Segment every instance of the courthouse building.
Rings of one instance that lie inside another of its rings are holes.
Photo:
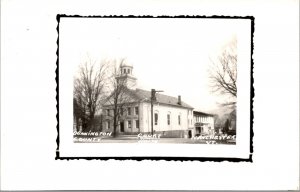
[[[194,134],[193,113],[193,108],[182,100],[180,95],[176,97],[168,96],[160,93],[156,93],[156,100],[153,104],[153,134],[161,134],[162,137],[175,137],[177,138],[190,137]],[[121,110],[118,123],[117,130],[119,134],[151,133],[151,91],[136,88],[136,79],[132,74],[133,66],[125,64],[120,67],[121,75],[116,78],[127,78],[127,81],[130,85],[126,94],[130,97],[130,98]],[[103,131],[109,131],[113,132],[113,126],[114,124],[113,119],[114,109],[111,102],[106,102],[103,107]]]

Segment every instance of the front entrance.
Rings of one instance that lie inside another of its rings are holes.
[[[124,132],[124,121],[123,121],[121,122],[120,123],[120,132]]]
[[[192,138],[192,130],[189,130],[188,133],[188,138]]]

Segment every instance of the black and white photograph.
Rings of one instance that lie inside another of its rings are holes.
[[[107,147],[112,143],[121,144],[115,152],[126,145],[128,156],[141,156],[129,151],[147,144],[147,151],[151,150],[154,156],[169,156],[160,152],[156,148],[165,148],[171,150],[178,147],[190,152],[184,154],[170,152],[170,156],[221,157],[227,157],[217,152],[209,155],[200,154],[194,149],[203,148],[208,145],[219,145],[213,149],[228,151],[232,155],[237,149],[244,155],[227,156],[231,158],[244,158],[246,153],[250,159],[251,129],[252,123],[250,116],[253,93],[251,81],[253,61],[251,57],[254,19],[250,17],[231,18],[221,17],[209,18],[199,17],[85,17],[58,15],[59,49],[58,63],[59,85],[58,93],[59,105],[59,128],[60,145],[66,141],[72,139],[74,143],[66,143],[74,146],[83,143],[93,143],[93,148],[101,147],[105,143]],[[106,156],[105,152],[96,156]],[[79,151],[74,156],[81,155]],[[117,153],[111,156],[120,156]]]
[[[231,30],[225,35],[216,34],[203,42],[204,34],[216,29],[202,29],[213,22],[208,22],[203,19],[199,19],[197,28],[190,26],[193,22],[187,26],[182,22],[190,22],[182,17],[182,21],[174,19],[153,19],[145,25],[140,23],[148,19],[108,19],[112,22],[121,20],[118,25],[104,27],[108,24],[105,20],[100,18],[97,22],[99,28],[92,26],[87,26],[86,34],[82,33],[77,37],[84,39],[84,46],[80,43],[76,45],[83,52],[86,47],[87,57],[81,59],[78,71],[74,76],[74,102],[73,106],[74,116],[74,141],[93,141],[89,138],[80,140],[80,135],[95,135],[106,136],[118,142],[130,142],[132,137],[136,139],[141,138],[159,139],[160,142],[178,143],[188,141],[187,139],[203,136],[233,136],[229,139],[224,140],[235,144],[236,125],[237,69],[237,46],[236,31]],[[166,90],[173,93],[180,91],[187,97],[193,106],[181,99],[181,95],[176,96],[166,95],[163,90],[149,89],[151,86]],[[175,32],[181,27],[186,28],[187,33]],[[146,41],[148,36],[154,36],[156,40]],[[85,40],[88,35],[92,36],[93,41]],[[99,32],[91,34],[91,28]],[[129,29],[123,27],[128,21]],[[89,56],[89,51],[93,51],[94,55]],[[136,64],[139,71],[135,72],[135,62]],[[160,26],[165,23],[168,28]],[[107,29],[103,33],[103,27]],[[169,140],[162,138],[174,138]]]
[[[271,0],[263,1],[243,0],[95,0],[25,0],[1,0],[1,62],[0,179],[0,191],[178,191],[279,190],[298,191],[300,186],[299,137],[299,0]]]

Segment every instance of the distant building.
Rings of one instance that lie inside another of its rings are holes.
[[[194,135],[198,136],[199,135],[210,135],[214,134],[214,115],[212,114],[202,112],[198,111],[193,111],[193,115],[194,123],[195,130]]]
[[[192,107],[181,100],[181,96],[175,97],[165,95],[157,93],[156,96],[156,100],[153,106],[153,132],[156,134],[161,134],[162,137],[171,137],[182,138],[191,136],[194,129],[193,120],[193,107]],[[115,78],[126,78],[131,85],[126,93],[130,98],[120,111],[120,116],[117,128],[117,134],[124,134],[151,133],[151,91],[144,90],[136,88],[136,78],[132,74],[133,67],[129,65],[124,65],[120,67],[121,75]],[[106,102],[103,107],[103,131],[113,131],[113,119],[114,109],[112,103]]]

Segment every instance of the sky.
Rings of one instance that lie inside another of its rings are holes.
[[[133,74],[137,79],[138,88],[149,90],[154,89],[159,90],[163,90],[164,94],[176,97],[181,94],[182,100],[192,106],[197,110],[208,112],[215,110],[218,106],[217,103],[224,101],[225,97],[212,93],[209,84],[208,69],[211,64],[210,58],[214,58],[220,54],[222,50],[234,37],[238,37],[242,31],[240,21],[235,19],[226,19],[172,18],[62,18],[60,24],[60,50],[64,50],[60,55],[70,65],[70,69],[75,73],[79,65],[89,57],[100,63],[102,59],[126,58],[127,62],[133,65]]]

